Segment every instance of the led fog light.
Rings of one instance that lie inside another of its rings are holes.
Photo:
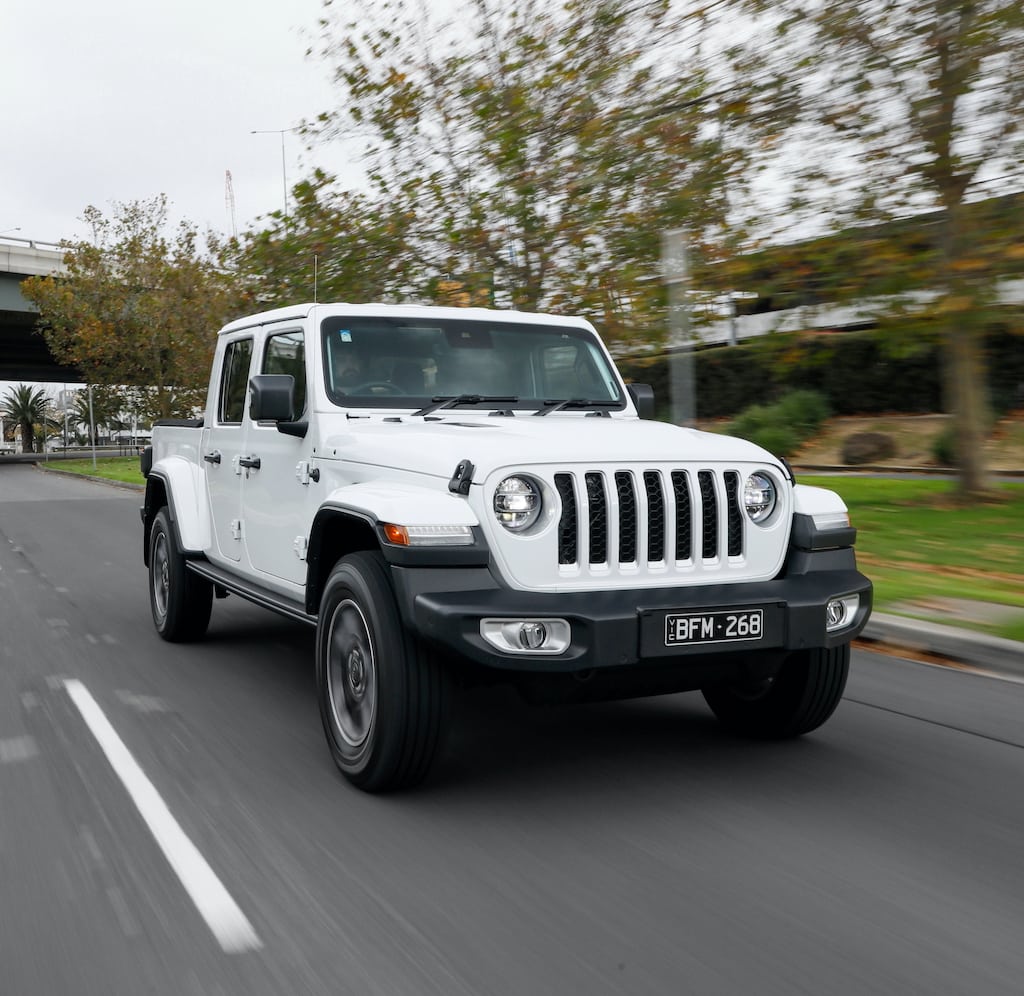
[[[491,618],[481,620],[480,633],[484,640],[502,652],[524,654],[559,654],[566,650],[571,641],[571,631],[568,621],[561,619],[500,619]]]
[[[518,634],[520,644],[526,649],[536,650],[543,646],[547,638],[547,630],[543,623],[537,622],[526,623],[520,624]]]
[[[859,596],[855,595],[832,599],[826,605],[826,632],[833,632],[851,624],[854,620],[859,604]]]

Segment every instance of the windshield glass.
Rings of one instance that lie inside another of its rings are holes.
[[[428,407],[435,399],[479,395],[479,399],[462,400],[459,407],[545,409],[545,402],[569,400],[596,402],[603,410],[625,407],[614,373],[591,332],[566,327],[467,320],[427,320],[373,317],[330,317],[322,323],[322,349],[327,394],[334,403],[347,407]]]

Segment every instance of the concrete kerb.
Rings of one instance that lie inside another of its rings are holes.
[[[930,654],[993,671],[1024,677],[1024,643],[987,634],[916,619],[874,612],[862,634],[862,640],[878,643],[895,650],[902,649]]]

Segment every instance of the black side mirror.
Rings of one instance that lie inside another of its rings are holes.
[[[290,374],[260,374],[252,377],[249,384],[251,393],[249,413],[251,421],[287,422],[293,419],[295,380]]]
[[[653,388],[647,384],[630,383],[626,386],[641,419],[655,419],[655,404]]]

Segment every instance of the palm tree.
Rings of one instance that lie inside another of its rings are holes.
[[[71,424],[77,427],[82,426],[88,431],[90,427],[90,413],[93,432],[91,442],[98,445],[102,429],[110,430],[117,427],[119,412],[118,407],[119,399],[97,388],[94,392],[91,411],[88,389],[82,389],[77,392],[68,415]]]
[[[49,398],[41,388],[33,388],[29,385],[21,384],[11,388],[0,404],[0,414],[18,424],[21,434],[23,452],[33,452],[34,426],[45,419],[49,405]]]

